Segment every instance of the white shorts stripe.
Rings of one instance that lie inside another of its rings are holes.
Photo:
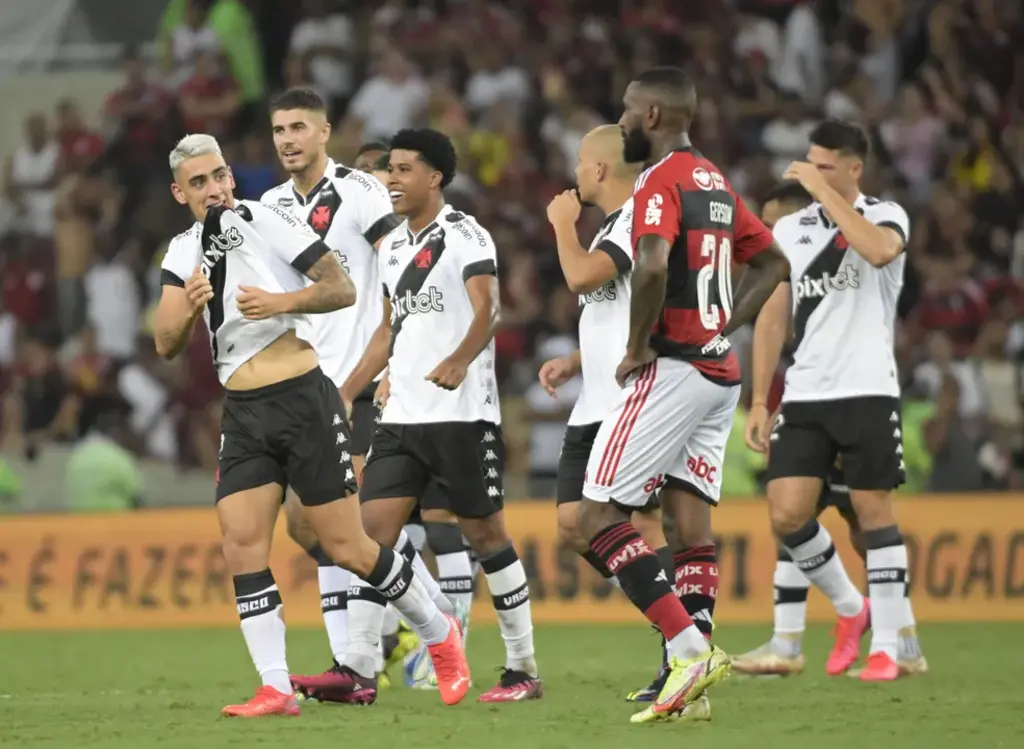
[[[630,434],[645,403],[652,389],[657,376],[657,359],[643,367],[633,384],[633,392],[629,395],[617,421],[610,440],[605,447],[595,482],[606,487],[611,485]]]

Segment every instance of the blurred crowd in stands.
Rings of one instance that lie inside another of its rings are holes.
[[[204,131],[220,137],[238,184],[236,197],[255,198],[282,179],[269,134],[266,97],[287,86],[311,85],[332,103],[332,156],[349,164],[359,144],[424,123],[447,132],[457,144],[461,170],[448,198],[491,230],[499,250],[503,316],[497,342],[511,477],[532,477],[529,488],[542,493],[554,471],[574,386],[552,400],[535,383],[540,362],[574,349],[578,301],[565,287],[544,209],[549,198],[570,184],[580,136],[599,123],[618,120],[621,94],[633,74],[658,63],[684,66],[697,78],[701,99],[693,139],[755,208],[791,160],[803,158],[809,130],[825,115],[861,121],[871,133],[875,155],[865,192],[902,203],[913,218],[896,346],[907,399],[907,459],[911,490],[945,491],[1020,488],[1022,481],[1022,363],[1024,359],[1024,19],[1020,4],[1001,0],[517,0],[471,0],[259,3],[234,0],[172,0],[155,35],[160,55],[155,61],[126,48],[120,61],[124,80],[109,94],[97,131],[87,127],[71,90],[56,109],[27,118],[22,146],[7,156],[3,191],[17,218],[0,240],[0,441],[5,452],[30,458],[51,444],[99,433],[137,454],[211,472],[216,465],[221,395],[203,330],[179,362],[156,357],[146,321],[159,292],[159,263],[168,240],[192,221],[169,195],[166,153],[183,132]],[[740,443],[727,470],[757,477]],[[586,242],[601,218],[588,210],[580,234]],[[749,343],[749,330],[737,335],[740,351]]]

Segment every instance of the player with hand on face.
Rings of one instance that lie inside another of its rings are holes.
[[[351,437],[339,391],[319,367],[309,317],[353,306],[357,298],[356,286],[328,246],[310,228],[280,207],[233,199],[234,181],[214,137],[202,134],[185,136],[170,154],[174,198],[191,211],[197,223],[171,241],[161,267],[162,295],[153,321],[156,350],[164,359],[179,355],[201,316],[209,327],[214,365],[226,390],[216,494],[225,560],[232,574],[243,635],[263,685],[249,702],[224,707],[224,716],[298,715],[299,708],[289,679],[282,600],[268,563],[273,532],[286,487],[294,489],[308,522],[330,558],[361,577],[399,610],[429,645],[440,677],[466,668],[457,624],[440,611],[403,557],[371,540],[362,529],[351,457],[343,446]]]
[[[791,675],[803,672],[804,662],[801,645],[806,625],[807,600],[810,582],[791,559],[787,550],[780,545],[774,576],[774,632],[771,641],[751,651],[732,657],[733,671],[749,675]],[[860,529],[841,470],[837,464],[833,469],[819,499],[817,510],[818,515],[833,506],[848,525],[852,546],[863,559],[865,554]],[[808,207],[814,200],[798,182],[782,182],[768,194],[763,206],[762,219],[767,227],[773,228],[780,219]],[[788,295],[784,284],[772,295],[755,324],[755,330],[787,321],[790,311],[776,310],[775,305],[786,305]],[[758,452],[765,452],[758,430],[761,422],[748,422],[745,436],[748,447]],[[784,329],[755,332],[756,337],[782,337],[789,341],[793,327],[789,325]],[[758,408],[767,405],[774,419],[777,415],[778,402],[768,404],[754,403]],[[763,376],[758,370],[755,380]],[[770,422],[767,431],[772,431]]]
[[[866,667],[858,673],[862,681],[889,681],[928,670],[919,646],[907,583],[908,552],[894,515],[893,492],[904,480],[899,384],[893,339],[897,303],[902,287],[910,220],[901,206],[862,194],[860,184],[869,150],[868,135],[856,124],[827,119],[812,132],[806,161],[792,163],[783,176],[799,183],[815,199],[811,205],[778,220],[773,235],[786,252],[792,267],[790,282],[776,291],[782,299],[764,308],[753,338],[754,404],[749,416],[751,441],[769,452],[767,495],[773,532],[799,569],[830,599],[839,616],[835,643],[825,667],[830,676],[847,673],[860,656],[860,640],[870,624],[872,635]],[[827,530],[818,523],[815,513],[823,488],[839,458],[866,551],[868,600],[850,580]],[[770,431],[766,395],[792,318],[794,362],[787,368],[781,409]]]
[[[623,162],[623,134],[617,125],[601,125],[586,135],[581,142],[576,170],[577,188],[561,193],[548,204],[547,217],[554,230],[561,268],[571,291],[578,294],[582,309],[579,325],[580,350],[543,363],[538,377],[548,393],[581,373],[584,384],[569,419],[559,459],[556,505],[559,536],[564,544],[578,553],[602,576],[617,586],[618,582],[578,531],[578,516],[587,464],[595,437],[603,420],[619,397],[620,389],[615,380],[615,370],[625,350],[629,320],[629,279],[632,268],[631,228],[634,208],[632,194],[641,165]],[[632,521],[669,573],[674,571],[673,555],[663,532],[660,509],[653,491],[648,504],[632,513]],[[575,228],[584,204],[597,206],[606,216],[589,249],[582,248]]]

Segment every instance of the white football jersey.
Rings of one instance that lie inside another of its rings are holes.
[[[500,410],[494,368],[494,344],[493,339],[469,367],[465,380],[460,387],[452,391],[443,390],[424,378],[457,349],[470,327],[474,314],[465,283],[475,275],[496,275],[496,251],[491,235],[472,218],[445,205],[434,221],[414,237],[405,221],[382,241],[378,255],[384,295],[389,298],[391,306],[391,351],[388,364],[390,395],[381,417],[381,423],[397,424],[484,421],[500,424]]]
[[[817,202],[778,221],[772,234],[791,262],[791,287],[794,322],[794,363],[787,369],[783,402],[822,401],[864,396],[900,396],[900,388],[894,352],[894,328],[897,303],[902,287],[906,257],[904,252],[886,266],[877,269],[852,248]],[[854,204],[858,211],[876,225],[894,229],[906,243],[910,231],[908,215],[900,205],[861,195]]]
[[[234,209],[210,209],[204,223],[197,223],[171,240],[161,266],[161,284],[182,287],[198,265],[211,282],[214,295],[204,310],[204,319],[209,329],[214,364],[222,385],[243,364],[289,330],[294,330],[303,339],[312,342],[313,332],[309,314],[281,315],[258,321],[246,320],[238,310],[236,300],[239,286],[256,287],[274,293],[298,291],[306,286],[305,272],[330,249],[308,226],[280,208],[246,200],[237,200]]]
[[[590,252],[603,251],[611,257],[620,274],[597,290],[579,297],[582,309],[579,322],[579,338],[582,367],[582,389],[568,421],[569,425],[585,425],[603,421],[620,397],[621,389],[615,379],[615,372],[625,353],[629,331],[630,307],[630,275],[632,268],[631,228],[633,219],[633,200],[631,197],[623,206],[606,217],[590,246]]]
[[[394,214],[386,188],[375,177],[328,160],[326,173],[306,197],[301,196],[290,181],[269,190],[260,198],[264,204],[275,205],[293,212],[299,219],[306,222],[337,256],[357,287],[357,300],[354,306],[311,317],[317,334],[314,343],[324,372],[340,387],[359,361],[374,331],[380,323],[383,312],[376,255],[374,244],[402,221]]]

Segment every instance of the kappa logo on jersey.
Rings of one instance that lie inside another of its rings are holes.
[[[653,226],[660,225],[663,211],[661,207],[663,204],[663,198],[660,194],[656,193],[649,198],[645,211],[645,225]]]
[[[809,235],[804,235],[798,240],[797,244],[805,245],[809,245],[813,243],[813,242]]]
[[[391,255],[388,260],[388,267],[395,267],[400,264],[398,259],[396,255]]]
[[[605,301],[614,301],[618,296],[615,280],[607,282],[602,286],[594,291],[584,295],[579,295],[579,302],[580,306],[593,303],[597,303]]]
[[[414,295],[410,290],[406,290],[405,295],[392,300],[392,312],[391,317],[393,326],[397,320],[402,319],[410,315],[423,314],[431,312],[444,312],[443,293],[432,285],[426,290]]]
[[[798,301],[809,298],[821,298],[833,291],[844,291],[848,289],[857,289],[860,285],[859,274],[856,268],[851,264],[847,264],[837,273],[833,274],[826,271],[819,277],[804,276],[796,284],[796,296]]]

